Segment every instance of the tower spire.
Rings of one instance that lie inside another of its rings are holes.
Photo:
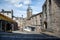
[[[30,4],[28,4],[28,9],[26,10],[32,10],[30,6]]]
[[[29,19],[32,15],[32,10],[30,6],[30,4],[28,4],[27,13],[27,19]]]

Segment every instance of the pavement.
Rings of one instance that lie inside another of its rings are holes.
[[[41,34],[39,33],[34,31],[30,32],[24,31],[12,31],[12,33],[16,33],[27,34]]]
[[[58,39],[56,40],[60,39],[60,38],[56,37],[57,36],[49,35],[52,34],[48,32],[48,35],[47,33],[46,35],[47,32],[39,33],[41,34],[25,34],[19,33],[19,31],[17,31],[18,33],[10,33],[4,32],[0,32],[0,40],[54,40]],[[16,32],[16,31],[15,31],[15,32]]]
[[[60,38],[60,33],[55,33],[46,31],[44,32],[39,33],[32,31],[34,32],[29,32],[23,31],[25,32],[19,31],[13,31],[11,32],[16,33],[27,34],[46,34],[58,37]]]
[[[55,33],[44,31],[46,32],[42,32],[42,33],[50,35],[55,36],[60,38],[60,33]]]
[[[12,33],[18,33],[27,34],[27,32],[17,31],[12,31]]]

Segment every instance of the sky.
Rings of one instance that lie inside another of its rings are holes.
[[[27,13],[28,4],[30,4],[31,9],[33,10],[32,14],[36,14],[42,12],[42,5],[44,4],[45,0],[0,0],[0,12],[2,8],[3,9],[9,11],[13,10],[13,12],[14,16],[18,17],[22,17],[23,14],[24,19],[26,17]]]

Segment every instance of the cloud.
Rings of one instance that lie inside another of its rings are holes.
[[[31,0],[24,0],[23,3],[26,4],[30,4],[31,2]]]
[[[13,12],[15,13],[14,16],[16,15],[16,17],[22,17],[22,14],[25,19],[26,15],[26,11],[16,10]]]
[[[31,0],[4,0],[12,4],[16,7],[20,7],[24,5],[30,4],[31,2]],[[23,3],[23,4],[22,5],[22,3]]]
[[[33,10],[33,14],[36,14],[43,11],[41,10],[42,8],[43,7],[39,6],[34,5],[36,6],[31,6],[32,10]]]
[[[16,3],[21,1],[19,0],[4,0],[7,1],[11,3]]]
[[[20,0],[4,0],[10,3],[16,7],[21,7],[22,5],[23,4],[18,4],[22,1]]]
[[[30,5],[33,11],[33,14],[36,14],[42,11],[41,8],[42,10],[42,6],[44,2],[44,0],[33,0],[35,1],[31,0],[4,0],[4,2],[0,4],[0,9],[10,10],[13,9],[14,11],[14,15],[17,16],[21,17],[22,14],[25,18],[26,17],[27,9],[28,6],[26,5],[30,4],[32,5]]]
[[[23,6],[23,4],[14,4],[14,6],[19,7]]]

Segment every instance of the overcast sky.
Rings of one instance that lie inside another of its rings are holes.
[[[45,0],[0,0],[0,12],[1,10],[1,9],[8,10],[8,11],[12,9],[13,9],[14,13],[14,16],[19,17],[21,17],[22,14],[25,18],[26,16],[27,11],[26,11],[29,3],[33,11],[33,14],[36,14],[42,11],[42,5],[44,4]]]

